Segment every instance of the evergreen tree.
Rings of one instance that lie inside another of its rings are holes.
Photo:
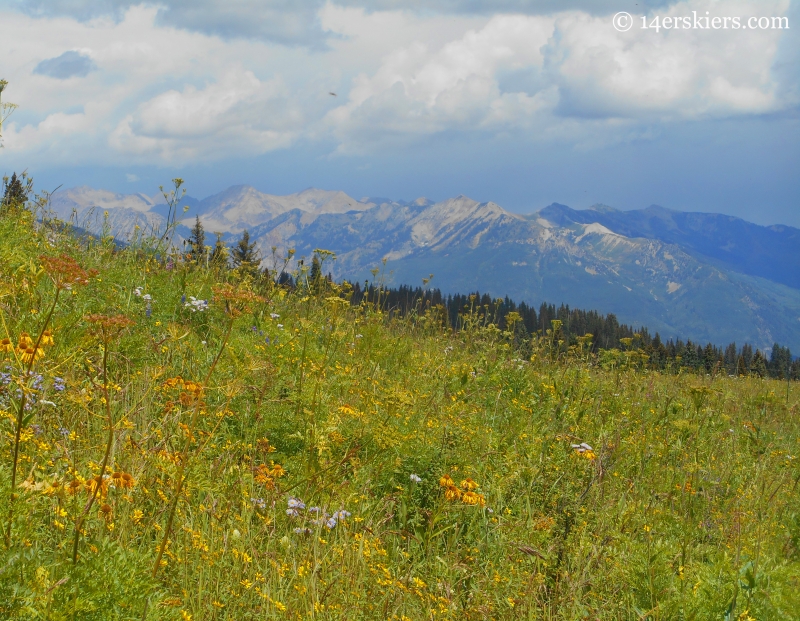
[[[785,379],[790,370],[792,358],[790,349],[788,347],[784,348],[777,343],[774,343],[771,353],[770,360],[767,366],[769,371],[770,376],[780,379]]]
[[[309,275],[309,285],[312,291],[318,291],[320,286],[321,274],[321,266],[320,261],[316,253],[312,259],[312,264],[311,269]]]
[[[753,357],[752,362],[750,366],[750,373],[759,377],[763,378],[767,376],[766,362],[760,350],[756,350],[755,354]]]
[[[27,201],[30,184],[23,184],[23,180],[26,180],[24,173],[22,177],[18,177],[14,172],[10,178],[3,178],[3,193],[2,206],[10,206],[14,205],[19,206],[23,205]]]
[[[708,343],[704,349],[703,352],[702,362],[707,372],[711,372],[715,367],[717,359],[717,355],[715,349],[711,343]]]
[[[216,239],[214,247],[211,254],[210,260],[212,264],[218,268],[228,267],[228,262],[229,252],[227,247],[222,238],[222,233],[216,232]]]
[[[729,375],[733,375],[737,374],[737,348],[735,342],[728,345],[725,350],[724,355],[724,361],[726,369]]]
[[[753,352],[751,344],[746,343],[742,348],[741,353],[742,358],[743,356],[744,364],[745,368],[750,369],[752,364],[753,356]]]
[[[191,246],[190,254],[193,261],[196,261],[199,265],[206,259],[205,232],[202,224],[197,215],[196,217],[196,222],[192,230],[188,241]]]
[[[747,367],[746,367],[744,358],[741,354],[738,358],[736,371],[736,375],[741,376],[747,376]]]
[[[254,273],[258,271],[258,265],[260,261],[256,247],[256,242],[251,242],[249,232],[246,228],[242,234],[242,236],[232,250],[231,255],[234,268],[240,268],[249,273]]]

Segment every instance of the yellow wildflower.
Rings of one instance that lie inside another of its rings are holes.
[[[472,479],[468,478],[461,481],[460,485],[462,489],[464,489],[468,491],[472,491],[478,488],[479,484]]]
[[[43,332],[40,343],[43,345],[54,345],[53,335],[52,337],[52,331],[48,329]]]
[[[482,507],[486,504],[484,496],[473,491],[468,491],[463,494],[462,499],[465,504],[472,505],[477,505]]]
[[[445,498],[448,500],[458,500],[462,498],[462,493],[460,489],[454,485],[448,485],[445,490]]]

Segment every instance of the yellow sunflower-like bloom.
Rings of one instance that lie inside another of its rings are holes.
[[[20,352],[20,357],[25,364],[30,363],[43,357],[44,357],[44,353],[41,347],[35,348],[31,346]]]
[[[452,501],[461,499],[462,493],[460,489],[454,485],[448,485],[445,490],[445,498]]]
[[[467,491],[462,495],[462,500],[465,504],[472,505],[485,506],[486,503],[483,495],[472,491]]]
[[[112,515],[113,511],[111,506],[105,502],[100,508],[99,512],[99,516],[107,522],[111,520],[113,516]]]
[[[101,477],[100,475],[96,475],[86,481],[85,485],[87,492],[91,494],[95,492],[95,489],[99,486],[98,494],[103,497],[107,494],[110,477]]]
[[[460,485],[462,489],[469,491],[473,491],[479,487],[479,484],[472,479],[468,478],[461,481]]]
[[[449,474],[444,474],[439,480],[439,484],[441,487],[445,487],[454,486],[455,484],[453,480],[450,476]]]

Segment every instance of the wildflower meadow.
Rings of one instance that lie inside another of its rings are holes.
[[[400,317],[377,298],[350,304],[350,286],[321,277],[332,253],[318,252],[321,270],[295,270],[289,287],[272,273],[230,268],[226,260],[199,261],[168,246],[169,238],[134,237],[124,248],[108,236],[90,237],[23,204],[6,204],[0,218],[0,619],[159,620],[337,619],[402,621],[488,619],[700,619],[741,620],[796,619],[800,614],[800,389],[795,382],[713,373],[651,370],[634,347],[600,359],[589,351],[590,335],[571,346],[558,341],[558,326],[520,339],[512,317],[505,329],[466,307],[457,326],[448,325],[439,308],[421,305]]]

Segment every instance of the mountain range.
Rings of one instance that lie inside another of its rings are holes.
[[[800,352],[800,229],[779,225],[766,227],[721,214],[679,212],[656,206],[626,212],[602,205],[579,210],[555,203],[530,215],[512,213],[492,202],[480,203],[462,195],[439,202],[421,198],[409,202],[370,197],[357,200],[340,191],[312,189],[285,196],[268,195],[248,186],[235,186],[200,201],[188,197],[181,203],[189,207],[176,233],[186,239],[197,214],[211,240],[215,231],[232,244],[246,228],[259,246],[267,268],[271,267],[272,246],[279,255],[294,247],[297,259],[310,257],[317,248],[334,251],[337,260],[324,266],[335,278],[372,279],[370,271],[386,259],[385,284],[421,285],[422,279],[434,274],[433,284],[445,293],[477,291],[535,304],[543,301],[616,314],[620,321],[659,332],[662,339],[679,338],[722,345],[735,341],[769,349],[775,341]],[[141,194],[124,195],[83,187],[60,192],[52,197],[52,210],[61,218],[98,233],[107,210],[110,230],[123,241],[137,225],[148,230],[163,228],[166,216],[165,199]]]

